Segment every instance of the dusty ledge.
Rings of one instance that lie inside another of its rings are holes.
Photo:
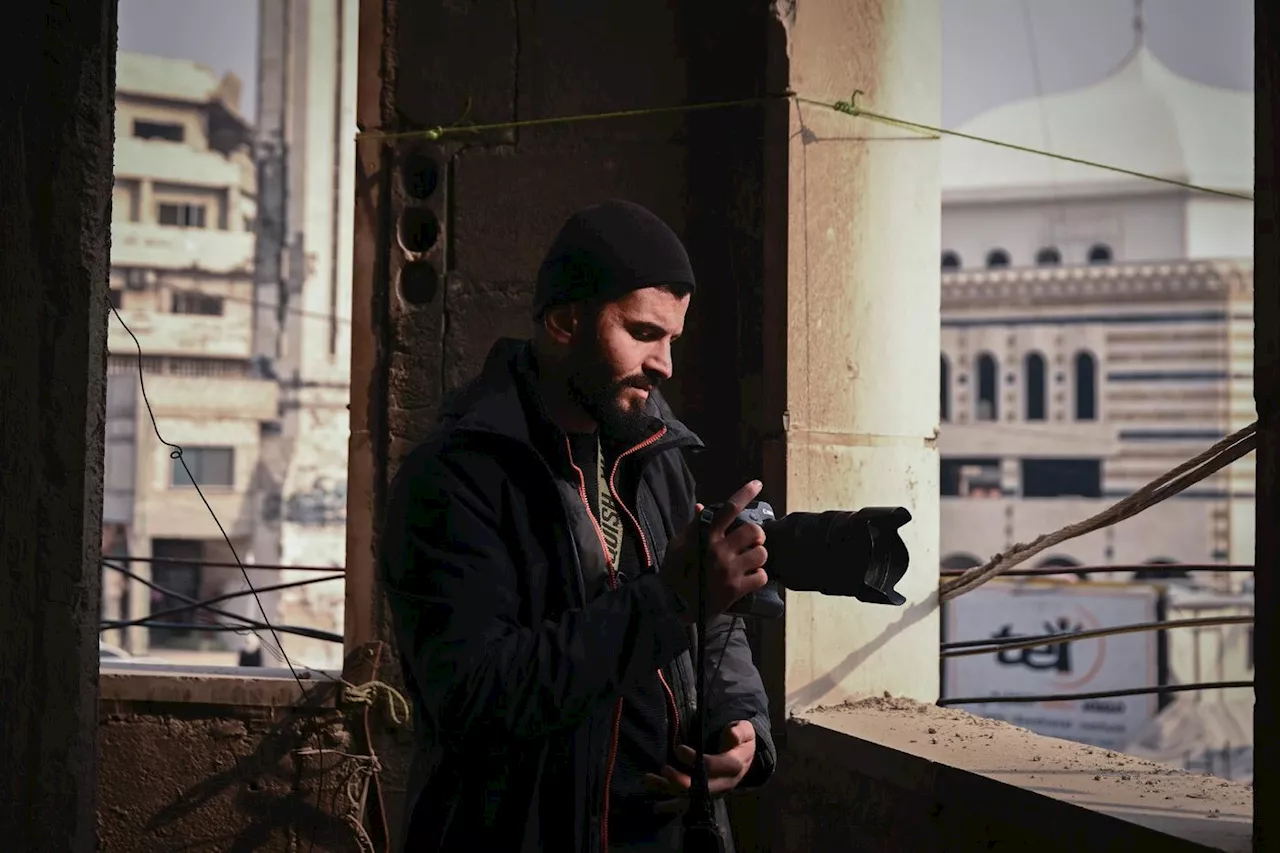
[[[972,809],[981,796],[991,796],[988,808],[1032,826],[1094,825],[1080,830],[1087,833],[1142,828],[1135,837],[1162,843],[1161,849],[1207,849],[1248,853],[1251,849],[1253,787],[1184,771],[1119,753],[1039,735],[1013,725],[910,700],[885,697],[811,711],[793,718],[787,740],[812,748],[838,751],[862,773],[911,791],[934,796],[941,804]],[[895,753],[920,760],[892,760]]]
[[[306,694],[305,700],[297,679],[287,670],[268,670],[257,668],[186,667],[162,665],[111,665],[104,662],[101,669],[99,696],[100,701],[186,703],[263,707],[284,707],[304,704],[320,708],[334,707],[340,674],[298,669],[298,675]]]

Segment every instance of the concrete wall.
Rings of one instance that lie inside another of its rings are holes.
[[[23,71],[0,80],[0,296],[0,360],[5,372],[0,393],[0,562],[5,568],[0,593],[0,803],[0,837],[7,848],[35,853],[89,853],[95,846],[97,639],[101,529],[106,342],[116,3],[111,0],[37,1],[9,9],[0,36],[0,50]]]
[[[240,680],[239,690],[228,689],[230,679],[156,677],[104,673],[97,741],[100,772],[97,811],[98,852],[103,853],[161,853],[189,849],[287,853],[308,849],[324,853],[359,853],[362,849],[347,818],[359,808],[347,796],[346,782],[361,773],[364,763],[349,756],[358,750],[348,718],[331,707],[332,692],[319,685],[311,707],[287,707],[303,693],[285,673],[273,683]]]

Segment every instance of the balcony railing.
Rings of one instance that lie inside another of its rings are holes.
[[[113,266],[127,268],[195,270],[213,273],[243,273],[246,277],[252,274],[255,239],[253,232],[209,229],[168,227],[141,223],[113,222],[112,227],[111,261]]]
[[[128,614],[126,618],[101,619],[100,632],[138,628],[164,632],[257,634],[268,653],[287,664],[280,642],[280,635],[294,635],[324,642],[343,644],[343,635],[306,626],[285,624],[232,611],[218,605],[247,598],[255,599],[248,611],[263,616],[260,596],[344,578],[344,569],[329,567],[270,565],[170,558],[114,556],[102,558],[102,570],[117,573],[125,579],[122,601],[132,601],[131,586],[139,583],[158,595],[162,606],[143,615]],[[188,568],[197,571],[207,568],[253,571],[282,571],[311,573],[313,577],[292,581],[256,584],[251,587],[204,598],[197,598],[167,587],[132,570],[132,564],[146,564]]]
[[[1254,615],[1217,616],[1205,618],[1163,620],[1041,635],[975,639],[940,643],[942,659],[1035,648],[1050,648],[1080,641],[1133,633],[1162,632],[1187,628],[1200,628],[1254,623]],[[1210,690],[1254,688],[1253,680],[1220,680],[1214,681],[1174,684],[1140,685],[1122,689],[1073,693],[1031,694],[973,697],[945,697],[937,702],[942,706],[1002,703],[1063,702],[1128,696],[1157,695]],[[1171,573],[1211,572],[1229,574],[1254,572],[1254,567],[1249,565],[1187,564],[1159,564],[1092,566],[1056,566],[1011,570],[1001,573],[1001,578],[1045,578],[1075,576],[1080,578],[1100,574],[1134,574],[1134,582],[1141,582],[1144,573],[1155,579],[1168,580]],[[941,578],[962,576],[968,570],[945,568],[940,571]]]

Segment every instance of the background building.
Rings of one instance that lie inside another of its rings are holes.
[[[316,572],[252,566],[342,567],[346,548],[346,469],[348,457],[352,222],[354,192],[356,3],[343,0],[261,0],[256,128],[239,113],[239,82],[190,62],[126,53],[120,57],[112,297],[140,341],[147,391],[165,440],[178,446],[236,549],[233,556],[204,504],[152,429],[139,392],[137,348],[119,324],[113,324],[106,511],[108,553],[169,561],[130,564],[137,575],[194,600],[246,590],[242,560],[255,589],[316,578]],[[170,660],[236,664],[240,652],[266,647],[265,665],[281,658],[267,632],[211,632],[192,629],[133,629],[127,637],[107,635],[136,654],[150,649]],[[343,583],[329,581],[259,595],[271,623],[303,626],[343,634]],[[142,616],[182,604],[108,568],[106,619]],[[318,667],[340,665],[341,644],[288,635],[283,642],[292,662]],[[220,604],[223,609],[259,620],[259,602],[247,596]],[[228,621],[190,610],[167,618],[184,624]]]
[[[1252,395],[1252,203],[950,137],[943,142],[942,490],[942,552],[946,566],[972,565],[1009,546],[1091,515],[1255,419]],[[1252,193],[1253,93],[1213,88],[1178,77],[1141,43],[1108,78],[1083,90],[1018,101],[991,110],[961,127],[966,132],[1245,195]],[[1253,470],[1250,458],[1124,523],[1069,542],[1042,558],[1045,564],[1250,563],[1253,549]]]
[[[993,108],[959,127],[962,132],[1205,187],[1212,193],[952,137],[943,140],[941,428],[941,553],[944,568],[965,568],[1101,511],[1256,419],[1252,371],[1253,93],[1210,87],[1174,74],[1144,44],[1140,18],[1137,44],[1116,70],[1084,89],[1024,99]],[[1253,670],[1252,627],[1238,624],[1133,634],[946,660],[944,696],[1057,695],[1128,689],[1158,684],[1249,680]],[[1032,636],[1190,617],[1251,615],[1249,573],[1183,571],[1172,565],[1153,588],[1127,572],[1081,575],[1079,585],[1003,580],[947,604],[944,642],[995,636]],[[1051,734],[1243,780],[1252,778],[1252,694],[1243,690],[1199,691],[1173,698],[1150,695],[1097,700],[967,704],[967,709]],[[1124,522],[1064,543],[1029,563],[1045,567],[1092,566],[1155,564],[1253,564],[1255,522],[1254,459],[1252,455]]]
[[[254,496],[261,458],[262,424],[277,418],[278,385],[251,372],[256,183],[249,127],[239,110],[239,81],[232,75],[221,77],[191,62],[121,52],[118,64],[110,300],[137,339],[137,343],[114,317],[110,318],[105,504],[106,552],[156,560],[129,564],[135,573],[191,598],[217,595],[239,576],[237,569],[201,566],[202,562],[233,561],[220,531],[180,463],[187,464],[238,551],[247,552],[255,530]],[[104,618],[146,615],[181,603],[108,569],[104,586]],[[118,640],[137,652],[149,645],[172,648],[220,644],[215,637],[183,630],[134,629]],[[153,414],[165,440],[183,448],[182,460],[174,459],[151,426]],[[171,622],[192,624],[202,617],[190,612],[168,617]],[[140,392],[139,367],[144,375],[150,413]]]

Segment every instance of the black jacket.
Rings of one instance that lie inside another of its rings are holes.
[[[621,692],[661,671],[669,689],[682,742],[698,710],[693,667],[694,631],[676,618],[681,604],[652,572],[589,600],[586,590],[608,567],[564,433],[549,422],[532,389],[533,362],[529,343],[502,339],[494,346],[479,377],[451,397],[432,436],[405,459],[393,481],[379,563],[415,712],[416,749],[406,802],[405,850],[600,852],[607,832],[606,796]],[[633,511],[655,565],[660,565],[668,542],[694,515],[694,482],[680,450],[701,447],[700,439],[675,419],[658,393],[649,396],[654,434],[623,458],[638,483]],[[772,774],[775,758],[764,691],[743,632],[722,616],[708,626],[708,737],[714,737],[733,720],[751,720],[757,734],[756,758],[743,786],[759,785]],[[726,839],[729,835],[722,801],[716,807]]]

